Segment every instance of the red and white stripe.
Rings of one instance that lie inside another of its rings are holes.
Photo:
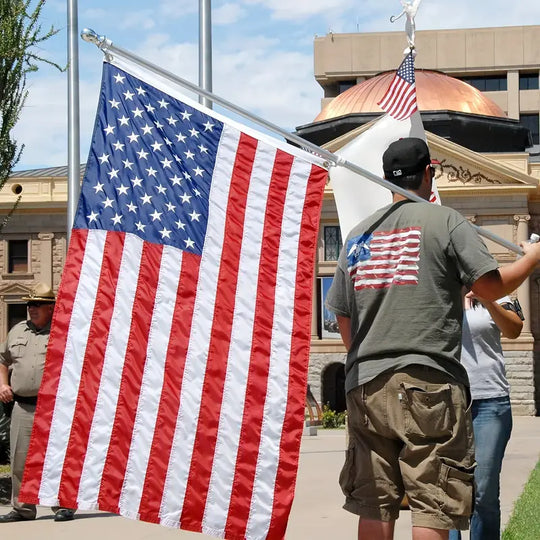
[[[385,95],[379,104],[380,107],[391,116],[397,120],[402,120],[411,116],[414,112],[418,110],[417,105],[416,92],[415,83],[411,84],[401,77],[397,75],[395,75],[390,86]]]
[[[97,230],[74,230],[58,297],[21,499],[42,504],[112,511],[129,517],[228,538],[283,538],[293,497],[303,419],[309,349],[313,271],[319,215],[327,171],[225,126],[220,144],[211,189],[208,228],[201,258],[169,246],[147,244],[135,235]]]
[[[371,256],[365,260],[360,260],[348,269],[353,280],[355,289],[359,290],[367,288],[385,288],[396,285],[418,284],[418,268],[421,237],[421,227],[410,227],[391,231],[376,231],[368,245]]]

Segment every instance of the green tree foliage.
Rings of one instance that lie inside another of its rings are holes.
[[[26,78],[28,73],[37,71],[39,63],[45,63],[53,66],[62,71],[61,67],[39,55],[35,47],[55,35],[59,31],[52,27],[47,31],[43,33],[39,19],[46,0],[40,0],[34,3],[29,0],[0,0],[0,189],[2,188],[21,156],[24,145],[19,146],[18,142],[12,137],[12,130],[18,121],[28,93],[26,89]],[[0,232],[7,221],[8,216],[0,225]],[[14,206],[9,215],[15,210]]]

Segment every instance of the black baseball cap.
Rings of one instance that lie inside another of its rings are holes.
[[[425,141],[420,138],[404,138],[391,143],[383,155],[383,170],[386,178],[392,181],[399,178],[417,173],[423,170],[431,161],[428,147]]]

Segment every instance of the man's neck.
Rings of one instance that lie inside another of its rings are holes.
[[[398,193],[393,193],[393,196],[392,203],[395,203],[404,200],[408,200],[409,198],[402,195]],[[429,200],[428,198],[424,197],[420,191],[412,190],[406,190],[411,192],[410,193],[420,197],[425,200]]]

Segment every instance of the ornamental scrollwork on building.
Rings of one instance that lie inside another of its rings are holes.
[[[490,178],[479,172],[473,173],[468,169],[462,166],[458,166],[448,163],[446,159],[440,161],[439,166],[446,175],[449,182],[460,182],[464,184],[470,184],[468,183],[479,184],[485,183],[492,184],[503,184],[500,180]]]

